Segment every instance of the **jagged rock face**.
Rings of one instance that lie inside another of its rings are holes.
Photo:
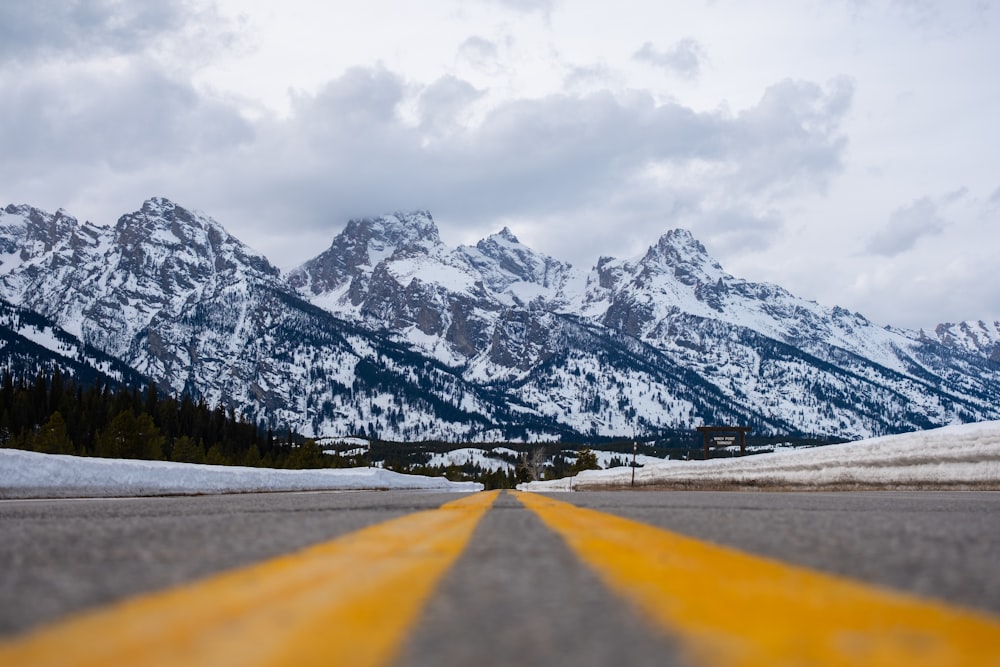
[[[854,437],[1000,416],[999,325],[944,325],[933,335],[877,327],[860,315],[798,299],[778,286],[752,283],[728,275],[687,230],[668,231],[644,253],[632,259],[601,258],[589,272],[528,249],[507,228],[471,246],[445,247],[429,212],[419,211],[350,221],[326,251],[286,276],[208,217],[162,199],[152,199],[110,227],[81,224],[68,215],[12,206],[0,211],[0,296],[75,336],[155,380],[167,390],[189,392],[263,422],[318,435],[364,434],[396,439],[476,440],[650,436],[711,421],[740,421],[768,433],[798,432]],[[10,342],[39,335],[23,329],[21,315],[5,320]]]
[[[672,230],[666,234],[641,257],[631,261],[622,261],[602,257],[596,268],[596,287],[588,298],[592,302],[607,301],[601,322],[606,326],[628,335],[648,339],[658,330],[664,330],[670,318],[679,312],[723,313],[724,301],[729,289],[725,282],[728,277],[697,240],[687,230]]]
[[[645,271],[661,270],[669,270],[680,283],[687,285],[710,284],[720,277],[723,271],[721,266],[711,258],[703,245],[695,239],[689,231],[677,229],[664,234],[655,245],[648,250],[642,262]]]
[[[88,223],[81,226],[76,219],[60,211],[53,215],[27,206],[7,206],[0,217],[0,241],[5,253],[0,269],[0,292],[13,303],[24,305],[43,315],[53,315],[71,310],[79,321],[80,305],[74,302],[73,294],[64,286],[88,279],[98,261],[102,230]],[[89,267],[88,275],[80,275],[79,266]],[[79,326],[75,326],[74,333],[79,334]]]
[[[337,319],[299,299],[267,259],[253,252],[212,220],[163,199],[152,199],[110,228],[94,228],[93,240],[65,262],[63,255],[71,251],[72,223],[52,249],[3,277],[3,293],[36,312],[51,294],[61,297],[51,302],[52,327],[65,327],[87,343],[120,359],[173,392],[185,391],[273,426],[291,427],[308,434],[327,433],[460,438],[498,438],[503,434],[490,428],[498,410],[478,396],[475,389],[441,367],[425,365],[426,360]],[[419,281],[413,281],[415,317],[428,331],[435,331],[436,310],[421,305]],[[66,273],[52,271],[65,265]]]
[[[511,309],[504,312],[493,327],[488,352],[488,358],[491,363],[499,367],[513,369],[523,373],[549,359],[554,353],[555,345],[551,338],[553,323],[551,317],[540,316],[537,312],[520,309]]]
[[[279,283],[279,273],[262,257],[251,252],[216,223],[162,199],[151,199],[138,211],[121,217],[113,228],[77,227],[75,219],[49,254],[40,256],[16,274],[4,276],[4,295],[23,306],[49,316],[86,343],[126,361],[143,371],[187,368],[199,356],[194,336],[178,342],[176,326],[195,305],[209,301],[228,286],[244,289],[255,279]],[[169,383],[174,390],[183,389],[184,383]]]
[[[420,266],[444,265],[449,273],[459,276],[469,268],[461,262],[452,261],[440,240],[437,228],[430,214],[423,210],[372,218],[351,220],[343,232],[335,237],[329,249],[290,273],[288,279],[289,285],[335,314],[363,320],[370,326],[396,332],[414,330],[424,337],[444,338],[456,349],[467,353],[483,342],[482,327],[468,307],[471,297],[464,291],[452,290],[423,278]],[[486,296],[480,289],[479,298]]]
[[[164,199],[151,199],[145,203],[139,212],[122,216],[115,227],[112,245],[121,249],[122,268],[132,273],[154,275],[165,281],[160,284],[173,289],[192,289],[213,274],[253,272],[263,276],[279,277],[279,271],[262,256],[254,252],[227,232],[223,227],[210,218],[193,213]]]
[[[241,284],[254,278],[279,282],[279,272],[209,218],[197,215],[163,199],[151,199],[137,212],[122,216],[113,228],[81,227],[71,218],[51,249],[5,276],[0,288],[7,299],[51,317],[92,346],[118,357],[127,357],[137,334],[158,321],[177,319],[194,301],[202,300],[226,284]]]
[[[935,330],[936,337],[943,344],[951,348],[965,351],[982,356],[994,363],[1000,363],[1000,321],[989,322],[981,321],[968,321],[955,324],[945,323],[938,325]]]
[[[414,252],[440,244],[437,227],[427,211],[417,211],[412,213],[400,213],[374,218],[356,219],[349,221],[344,231],[335,237],[329,249],[290,273],[287,279],[291,286],[303,293],[312,296],[326,294],[352,281],[367,282],[366,278],[382,261],[393,257],[398,253]],[[356,307],[359,303],[361,291],[356,291],[350,299]]]
[[[535,252],[523,245],[511,231],[506,227],[498,233],[478,242],[474,248],[460,247],[459,250],[482,277],[487,288],[496,293],[503,293],[516,283],[532,284],[554,293],[563,286],[572,267],[550,257]],[[513,294],[514,301],[519,301],[518,295]]]
[[[54,215],[26,205],[18,206],[10,205],[0,211],[0,272],[5,274],[40,257],[62,250],[64,258],[67,249],[72,250],[82,245],[93,245],[93,239],[99,231],[91,224],[80,225],[76,219],[60,209]]]
[[[554,298],[572,267],[528,249],[507,229],[478,243],[476,247],[447,248],[441,241],[437,227],[429,213],[420,211],[350,221],[328,250],[289,273],[288,282],[305,297],[336,315],[359,320],[374,329],[385,329],[447,363],[458,363],[485,354],[494,359],[518,357],[508,368],[526,368],[540,357],[522,358],[525,349],[542,349],[541,344],[518,342],[516,351],[501,349],[507,338],[497,328],[512,309],[539,307]]]
[[[59,245],[68,242],[78,227],[78,221],[60,209],[54,215],[26,205],[19,206],[9,205],[0,211],[0,270],[7,271],[18,265],[50,252]]]
[[[686,229],[667,232],[641,256],[628,260],[601,258],[588,276],[522,245],[507,228],[475,245],[447,252],[435,231],[426,245],[405,258],[384,256],[367,281],[354,280],[349,291],[363,318],[388,323],[401,339],[444,361],[463,366],[468,380],[502,379],[506,382],[522,382],[568,352],[562,339],[553,335],[553,314],[581,318],[605,330],[647,344],[715,386],[722,396],[752,412],[765,405],[765,414],[781,422],[791,410],[795,429],[870,435],[885,429],[879,410],[892,415],[888,420],[915,425],[942,422],[957,414],[951,400],[972,402],[961,410],[992,415],[982,398],[996,393],[996,373],[969,393],[955,384],[938,396],[925,381],[965,363],[963,372],[977,374],[976,362],[954,358],[942,347],[906,332],[882,330],[857,314],[800,300],[778,286],[752,283],[729,276]],[[460,313],[475,313],[474,337],[455,335],[470,329]],[[762,345],[782,349],[780,363],[756,349]],[[858,402],[860,395],[878,395],[878,400],[846,411],[842,407]],[[858,385],[852,374],[873,378],[871,386]],[[574,399],[578,407],[596,399]],[[419,331],[419,336],[406,337],[406,330]],[[621,406],[636,399],[621,398]],[[326,306],[321,294],[315,303]],[[831,400],[842,405],[831,410]],[[667,394],[677,395],[676,385]]]
[[[193,390],[220,400],[226,392],[238,397],[254,384],[263,360],[256,353],[262,331],[272,316],[263,307],[272,291],[283,289],[279,271],[228,233],[217,222],[158,198],[146,202],[140,211],[121,217],[113,231],[108,263],[114,267],[114,277],[108,283],[113,289],[96,300],[93,312],[105,308],[104,314],[91,316],[90,320],[118,322],[124,335],[117,339],[103,339],[94,333],[87,337],[103,349],[115,349],[127,341],[127,350],[117,353],[131,361],[139,370],[159,379],[167,379],[172,391]],[[122,302],[147,305],[144,311],[128,313],[117,306]],[[264,405],[277,405],[273,400],[264,399]],[[110,313],[118,307],[119,318]]]

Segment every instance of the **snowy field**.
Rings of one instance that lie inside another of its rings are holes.
[[[744,487],[767,488],[846,488],[941,487],[1000,488],[1000,421],[951,426],[938,429],[802,450],[788,450],[740,458],[730,458],[701,461],[649,461],[635,472],[636,485],[684,488],[721,488]],[[534,491],[564,491],[630,486],[633,469],[627,467],[586,472],[570,478],[521,484],[518,489]]]
[[[447,466],[452,465],[461,466],[466,464],[477,465],[485,470],[491,471],[502,470],[506,472],[513,470],[515,466],[509,462],[501,459],[492,457],[490,451],[477,448],[461,448],[447,452],[434,454],[426,465],[431,466]],[[496,452],[511,452],[516,455],[516,451],[503,448],[497,448]]]
[[[482,484],[471,482],[451,482],[443,478],[401,474],[378,468],[287,470],[115,459],[105,459],[43,454],[0,448],[0,498],[92,497],[178,495],[318,490],[360,490],[409,489],[465,492],[482,490]]]
[[[1000,488],[1000,421],[964,425],[801,450],[783,450],[770,454],[703,461],[670,461],[642,456],[635,477],[637,486],[692,488],[754,487],[759,488],[945,487]],[[401,474],[379,468],[285,470],[49,455],[0,448],[0,498],[87,497],[164,495],[316,490],[415,489],[465,492],[481,490],[481,483],[449,481],[443,478]],[[632,468],[623,467],[606,470],[586,471],[574,477],[519,485],[521,490],[548,491],[626,487],[631,484]],[[503,464],[482,450],[464,449],[441,456],[440,464],[473,462]],[[631,455],[600,451],[598,457],[604,466],[614,457],[628,461]]]
[[[615,459],[627,465],[631,463],[634,455],[630,452],[619,452],[591,449],[590,451],[595,455],[598,465],[602,468],[607,468],[611,466]],[[665,458],[654,457],[642,454],[637,454],[635,458],[637,464],[644,466],[650,464],[659,464],[665,462]],[[576,452],[567,450],[561,453],[569,460],[574,461],[577,459]]]

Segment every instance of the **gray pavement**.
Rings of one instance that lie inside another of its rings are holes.
[[[294,551],[376,523],[419,510],[434,508],[461,496],[453,493],[317,492],[180,497],[33,501],[16,500],[0,501],[0,629],[0,636],[13,634],[74,612],[145,592],[157,590]]]
[[[1000,614],[1000,492],[747,492],[590,492],[558,495],[553,497],[723,545],[879,585]]]
[[[399,667],[487,665],[572,665],[576,667],[605,667],[613,664],[663,666],[677,664],[671,643],[615,598],[575,557],[556,534],[547,529],[536,516],[509,495],[503,495],[483,519],[465,553],[445,577],[404,649]]]
[[[405,492],[366,492],[163,498],[0,502],[0,635],[12,635],[74,611],[283,554],[382,521],[457,499],[460,495]],[[584,492],[553,497],[744,550],[1000,614],[1000,493],[826,493]],[[677,662],[670,639],[649,628],[630,608],[613,597],[538,519],[507,494],[484,517],[464,554],[441,583],[404,647],[399,665],[608,665],[667,665]]]

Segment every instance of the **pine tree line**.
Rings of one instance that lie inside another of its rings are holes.
[[[340,458],[325,456],[314,442],[288,432],[282,437],[219,407],[211,408],[202,399],[196,402],[186,394],[179,398],[164,396],[151,384],[144,389],[117,386],[102,380],[84,386],[56,370],[51,374],[40,373],[32,380],[17,378],[8,370],[4,372],[0,395],[0,447],[23,449],[45,453],[90,456],[281,468],[316,468],[337,466]]]

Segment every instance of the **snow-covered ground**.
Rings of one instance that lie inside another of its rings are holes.
[[[631,452],[626,453],[592,449],[591,452],[596,456],[598,464],[601,468],[609,468],[615,459],[628,465],[632,462],[633,456]],[[637,454],[635,458],[636,463],[643,466],[650,464],[656,464],[663,463],[666,459],[641,454]],[[563,454],[568,460],[575,461],[577,457],[576,452],[564,451]]]
[[[89,497],[232,493],[315,490],[414,489],[465,492],[482,490],[482,484],[471,482],[451,482],[443,478],[401,474],[378,468],[287,470],[116,459],[105,459],[43,454],[0,448],[0,498]]]
[[[485,470],[493,471],[497,470],[510,471],[516,467],[509,462],[501,459],[492,457],[491,452],[477,448],[461,448],[433,455],[427,465],[432,466],[446,466],[453,465],[460,466],[466,464],[478,465]],[[510,452],[517,453],[512,450],[499,448],[496,451]]]
[[[749,486],[764,488],[776,486],[811,487],[836,486],[941,486],[1000,487],[1000,421],[961,425],[803,450],[782,451],[741,458],[716,459],[704,461],[650,461],[635,471],[636,485],[676,485],[680,487]],[[595,471],[586,471],[572,478],[521,484],[518,489],[534,491],[569,491],[575,489],[629,486],[633,469],[625,467]]]

